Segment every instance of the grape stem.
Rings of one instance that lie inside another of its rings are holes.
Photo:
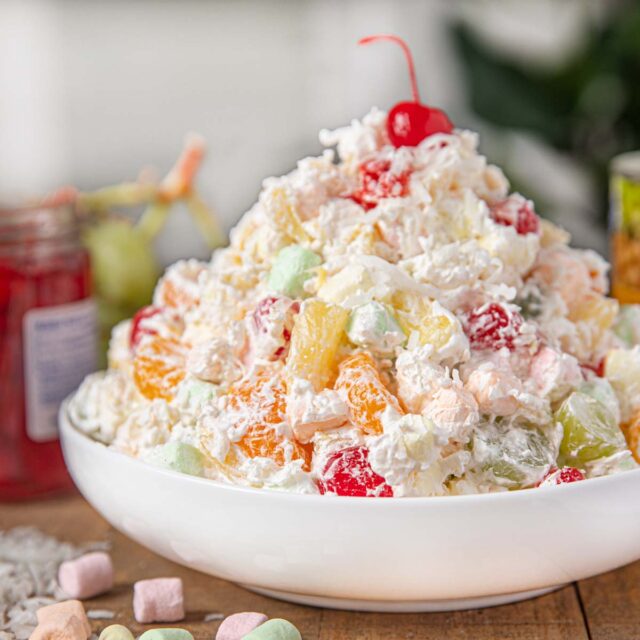
[[[403,39],[398,36],[391,34],[377,34],[364,37],[358,41],[358,45],[364,45],[383,40],[394,42],[401,47],[405,55],[407,61],[412,91],[414,102],[421,103],[420,99],[416,76],[413,57],[409,47]]]
[[[98,220],[111,213],[114,208],[146,206],[145,210],[136,226],[137,230],[150,241],[159,234],[166,222],[172,206],[179,201],[184,202],[190,215],[208,246],[213,249],[223,243],[223,234],[215,212],[207,206],[194,187],[195,178],[204,158],[205,152],[205,144],[201,137],[192,134],[187,137],[182,153],[172,168],[161,182],[153,181],[128,182],[99,189],[92,192],[79,193],[68,186],[48,196],[43,202],[57,202],[65,198],[76,199],[81,215]]]
[[[157,236],[164,226],[168,217],[170,209],[170,203],[157,200],[148,205],[136,226],[137,231],[150,241]]]

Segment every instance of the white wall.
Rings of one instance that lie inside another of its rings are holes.
[[[354,43],[366,33],[395,32],[407,38],[414,50],[423,99],[447,109],[458,123],[473,123],[464,113],[464,97],[446,37],[446,21],[453,8],[477,11],[477,4],[439,0],[180,0],[89,1],[85,0],[1,0],[0,5],[0,200],[44,192],[66,182],[87,189],[135,177],[142,166],[150,163],[165,171],[178,153],[184,133],[195,130],[205,137],[211,150],[200,179],[204,194],[216,207],[228,227],[254,202],[263,177],[288,171],[299,157],[318,151],[317,130],[342,124],[363,114],[374,104],[385,108],[410,95],[405,64],[400,50],[385,42],[362,49]],[[180,215],[173,219],[159,246],[164,262],[185,255],[207,253],[191,227]]]

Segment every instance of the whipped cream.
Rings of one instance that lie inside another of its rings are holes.
[[[87,434],[133,456],[153,458],[153,449],[169,442],[187,443],[202,452],[204,477],[228,483],[304,493],[324,492],[327,468],[331,467],[331,491],[351,495],[438,496],[533,488],[564,464],[576,464],[588,478],[636,467],[619,429],[637,443],[640,425],[640,337],[626,325],[634,314],[626,312],[613,331],[619,305],[606,297],[608,264],[595,253],[569,247],[569,234],[536,215],[532,203],[510,189],[504,174],[478,152],[478,135],[464,129],[428,137],[415,147],[392,147],[387,134],[387,113],[374,109],[360,121],[319,135],[327,149],[318,157],[302,159],[290,174],[265,180],[259,199],[231,232],[229,247],[216,251],[209,262],[181,261],[170,267],[158,283],[153,301],[159,311],[141,321],[135,341],[130,320],[119,324],[111,334],[108,372],[88,376],[69,406],[71,420]],[[570,448],[577,442],[588,441],[593,446]]]

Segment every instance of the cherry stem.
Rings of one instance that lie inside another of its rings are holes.
[[[391,34],[378,34],[374,35],[368,36],[362,38],[358,41],[358,45],[366,45],[377,41],[384,40],[393,42],[399,45],[402,49],[407,60],[413,96],[415,102],[420,104],[420,100],[414,64],[413,58],[410,49],[404,40],[398,36]]]

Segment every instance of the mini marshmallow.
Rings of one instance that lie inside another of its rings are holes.
[[[319,393],[315,392],[312,385],[307,381],[295,377],[287,398],[287,417],[297,440],[303,443],[309,443],[316,431],[326,431],[338,428],[348,422],[348,408],[335,390],[326,389]]]
[[[61,602],[43,607],[37,610],[37,617],[38,625],[48,625],[51,623],[61,628],[65,626],[72,618],[76,618],[81,624],[81,627],[86,638],[91,635],[91,627],[82,604],[79,600],[74,599]]]
[[[185,615],[182,580],[178,578],[158,578],[139,581],[134,584],[133,610],[136,621],[140,623],[163,622],[175,622],[183,619]]]
[[[86,640],[91,634],[91,628],[81,602],[77,600],[70,600],[39,608],[37,614],[38,625],[30,636],[30,640]]]
[[[110,556],[106,553],[100,551],[86,554],[74,560],[64,562],[60,565],[58,573],[58,582],[63,591],[72,598],[85,599],[104,593],[112,588],[114,580],[114,571]]]
[[[138,640],[194,640],[192,634],[187,630],[179,628],[155,628],[157,629],[152,629],[145,632],[140,636]]]
[[[261,625],[245,636],[242,640],[303,640],[299,630],[293,624],[286,620],[282,619],[271,619]]]
[[[291,298],[298,298],[303,292],[304,282],[311,277],[313,268],[318,266],[322,261],[320,257],[308,249],[298,245],[289,245],[281,250],[277,255],[270,272],[268,283],[269,289],[285,295]]]
[[[175,441],[159,445],[149,451],[144,457],[145,461],[156,466],[186,474],[196,476],[204,476],[204,456],[198,449],[190,444]]]
[[[521,381],[510,372],[486,367],[480,367],[471,372],[464,388],[474,396],[481,413],[502,416],[509,416],[514,414],[518,409],[520,405],[517,395],[522,391]]]
[[[134,637],[131,631],[126,627],[122,625],[117,624],[113,624],[108,626],[101,632],[98,640],[134,640]]]
[[[249,633],[267,621],[269,617],[264,614],[253,612],[243,612],[231,615],[224,620],[219,627],[216,635],[215,640],[241,640]]]
[[[63,620],[52,620],[38,625],[30,636],[30,640],[86,640],[87,636],[82,621],[75,616]]]

